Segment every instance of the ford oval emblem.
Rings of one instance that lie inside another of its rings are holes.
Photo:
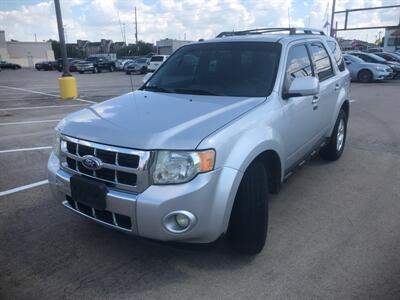
[[[82,157],[82,162],[83,166],[90,170],[97,170],[101,168],[103,163],[102,162],[100,159],[94,156],[90,155],[86,155]]]

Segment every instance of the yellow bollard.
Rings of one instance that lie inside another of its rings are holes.
[[[67,76],[59,78],[60,97],[65,100],[70,100],[75,99],[78,97],[78,93],[77,86],[76,78],[72,76]]]

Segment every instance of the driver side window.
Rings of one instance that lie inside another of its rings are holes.
[[[284,86],[286,91],[288,90],[290,85],[294,78],[302,77],[313,76],[313,72],[312,70],[310,58],[305,44],[301,44],[303,45],[298,45],[292,46],[289,50],[286,69],[285,76],[285,82]]]

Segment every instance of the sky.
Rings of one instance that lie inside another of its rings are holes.
[[[98,41],[103,38],[122,41],[124,32],[128,43],[133,43],[135,31],[134,20],[134,8],[137,7],[138,27],[138,34],[139,40],[155,43],[158,39],[167,38],[194,40],[212,38],[222,31],[241,30],[253,28],[270,27],[302,26],[322,29],[326,21],[330,19],[332,0],[147,0],[60,0],[67,42],[71,43],[79,39]],[[38,41],[58,38],[57,25],[53,0],[0,0],[0,30],[6,30],[6,40],[35,41],[35,35]],[[348,27],[359,26],[390,25],[398,24],[400,20],[400,8],[353,13],[349,15]],[[400,0],[336,0],[336,10],[387,5],[400,5]],[[356,38],[373,42],[382,30],[360,30],[341,33],[338,35],[347,38]],[[339,28],[343,26],[344,14],[336,16]]]

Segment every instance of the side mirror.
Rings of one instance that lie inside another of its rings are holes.
[[[351,61],[345,61],[346,66],[347,65],[351,64]]]
[[[143,77],[142,82],[145,83],[150,79],[150,77],[154,74],[152,73],[148,73]]]
[[[295,97],[306,96],[317,95],[319,92],[319,81],[316,77],[312,77],[308,76],[309,77],[304,77],[294,78],[290,85],[290,86],[286,94],[286,98]]]

